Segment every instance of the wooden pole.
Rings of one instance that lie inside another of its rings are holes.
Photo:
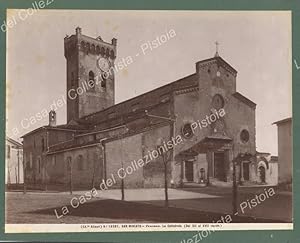
[[[18,177],[17,172],[17,168],[15,166],[15,173],[16,185],[18,184]]]
[[[69,163],[70,169],[69,167],[70,171],[70,194],[74,193],[73,192],[73,188],[72,173],[72,162],[70,158]]]
[[[232,164],[233,162],[233,179],[232,196],[232,213],[234,216],[237,212],[237,191],[236,174],[236,163],[233,159]]]
[[[92,183],[92,190],[95,186],[95,177],[96,163],[96,159],[94,156],[93,163],[93,168]]]
[[[168,186],[167,171],[167,159],[166,159],[164,154],[161,156],[163,157],[164,169],[165,185],[165,207],[168,207],[169,206],[168,197]]]
[[[17,176],[18,174],[17,179],[18,177],[17,181],[17,184],[21,183],[20,182],[20,165],[19,152],[19,148],[17,148],[17,160],[18,158],[17,162],[18,160],[17,171],[18,169]]]
[[[48,184],[47,169],[47,160],[48,159],[44,158],[44,165],[43,172],[44,176],[45,190],[46,192],[48,189]]]
[[[121,166],[124,172],[124,164],[123,157],[124,159],[123,152],[123,142],[124,136],[123,138],[122,134],[120,134],[121,144]],[[121,181],[121,200],[124,201],[125,199],[125,192],[124,187],[125,187],[124,183],[124,179],[122,176]],[[124,118],[122,115],[122,125],[126,126],[125,125]]]
[[[26,194],[26,164],[25,157],[23,157],[23,194]]]
[[[125,199],[124,183],[124,179],[122,176],[121,181],[121,200],[124,201]],[[124,168],[123,155],[123,140],[121,137],[121,166],[124,172]]]

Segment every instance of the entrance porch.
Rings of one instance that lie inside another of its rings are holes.
[[[209,184],[214,181],[221,181],[226,182],[231,179],[229,177],[231,176],[230,169],[231,171],[229,160],[230,154],[232,150],[232,146],[231,143],[232,139],[226,136],[210,136],[206,137],[196,144],[185,150],[180,152],[177,157],[181,162],[181,176],[183,184],[196,183],[205,184]]]

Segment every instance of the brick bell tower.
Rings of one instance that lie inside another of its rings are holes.
[[[77,27],[74,35],[64,37],[64,53],[67,63],[67,122],[78,119],[93,113],[97,112],[114,105],[115,99],[115,93],[114,89],[115,85],[114,70],[114,64],[116,57],[116,51],[117,41],[114,37],[110,43],[103,41],[101,37],[94,38],[83,35],[80,27]]]

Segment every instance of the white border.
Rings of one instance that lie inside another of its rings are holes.
[[[179,223],[150,223],[146,224],[144,223],[138,224],[133,224],[63,224],[63,226],[60,224],[5,224],[5,233],[51,233],[84,232],[146,232],[150,231],[154,232],[163,231],[204,231],[204,230],[213,232],[214,231],[237,230],[293,230],[293,223],[225,223],[221,224],[203,223],[185,223],[187,224]]]

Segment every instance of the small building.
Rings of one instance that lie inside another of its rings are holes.
[[[15,184],[19,184],[23,183],[23,145],[17,141],[11,138],[7,137],[6,138],[6,163],[5,170],[6,168],[5,179],[5,183],[6,185]]]
[[[255,166],[253,165],[255,171],[253,180],[259,184],[264,184],[273,186],[278,184],[278,158],[277,156],[273,156],[272,157],[270,153],[261,152],[257,152],[257,162]]]
[[[293,168],[293,150],[292,145],[293,147],[292,136],[292,118],[285,118],[287,119],[280,120],[273,123],[273,124],[277,125],[278,137],[278,152],[279,174],[279,183],[282,184],[291,184],[293,175],[292,176]]]

